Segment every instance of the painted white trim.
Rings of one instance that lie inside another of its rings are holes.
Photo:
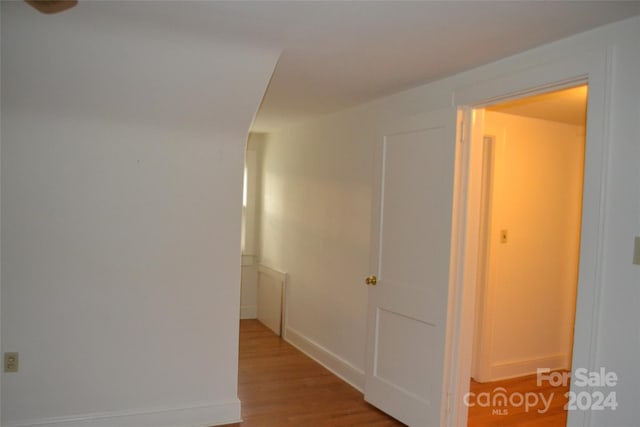
[[[365,377],[364,371],[358,368],[304,335],[295,329],[290,328],[286,328],[285,337],[286,341],[311,358],[323,366],[337,376],[361,392],[363,392]]]
[[[569,368],[569,361],[568,354],[557,354],[542,357],[508,361],[492,364],[490,368],[491,377],[489,381],[503,380],[528,375],[535,374],[538,368],[549,368],[551,371]]]
[[[493,337],[493,324],[490,320],[490,315],[493,311],[493,300],[489,299],[489,293],[487,288],[490,247],[486,244],[489,240],[491,226],[490,221],[492,214],[493,173],[494,169],[495,141],[495,136],[486,136],[484,129],[484,110],[474,111],[477,120],[473,130],[472,141],[482,137],[482,144],[472,148],[482,150],[482,158],[477,154],[477,158],[472,155],[473,161],[470,167],[476,169],[471,172],[471,177],[480,176],[475,192],[477,197],[475,202],[480,210],[480,215],[474,219],[473,226],[477,226],[478,232],[473,244],[478,246],[476,262],[472,268],[477,271],[474,301],[474,325],[473,338],[474,354],[472,362],[472,377],[477,380],[489,377],[488,358],[478,356],[489,354]]]
[[[256,319],[257,317],[257,305],[248,305],[246,306],[241,306],[240,311],[240,319]]]
[[[455,169],[454,173],[452,217],[449,295],[447,314],[447,321],[444,360],[441,421],[442,425],[451,426],[466,425],[466,411],[464,415],[464,423],[460,423],[457,418],[458,412],[458,396],[464,395],[468,390],[471,364],[465,365],[458,363],[465,358],[464,337],[465,322],[460,313],[469,313],[469,307],[473,311],[473,303],[469,303],[475,299],[473,292],[468,292],[459,284],[464,283],[465,272],[469,270],[468,260],[465,256],[465,246],[469,237],[467,233],[467,212],[466,205],[468,197],[468,188],[471,156],[470,147],[470,134],[472,118],[470,108],[462,108],[457,111]]]
[[[149,427],[207,427],[241,422],[241,402],[237,399],[227,401],[212,403],[197,403],[176,407],[159,408],[142,410],[118,411],[103,413],[97,413],[66,417],[58,417],[17,421],[11,421],[3,423],[3,427]]]
[[[584,83],[591,67],[597,64],[602,64],[606,55],[605,49],[599,48],[589,50],[558,60],[530,66],[526,69],[504,75],[494,79],[480,83],[474,83],[457,88],[454,92],[454,106],[471,106],[478,108],[504,101],[571,87]]]

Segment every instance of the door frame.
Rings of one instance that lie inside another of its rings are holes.
[[[450,290],[451,303],[448,317],[444,399],[448,402],[444,425],[453,427],[467,424],[468,409],[462,399],[469,390],[475,309],[475,292],[479,250],[480,186],[482,167],[481,145],[482,141],[481,129],[474,125],[473,109],[505,101],[584,84],[589,85],[588,110],[586,130],[581,237],[572,364],[573,369],[583,367],[591,371],[595,370],[601,285],[603,280],[602,255],[604,248],[604,225],[608,155],[611,136],[609,126],[613,48],[602,48],[581,53],[551,62],[531,65],[521,71],[458,88],[454,92],[453,105],[458,108],[460,137],[457,143],[457,162],[454,183],[454,211],[453,215]],[[569,411],[567,425],[573,427],[590,425],[590,411]],[[577,390],[572,383],[571,390]]]

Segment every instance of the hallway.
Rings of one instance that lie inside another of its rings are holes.
[[[302,426],[321,427],[361,426],[400,427],[405,425],[364,402],[362,394],[276,335],[256,320],[240,320],[239,377],[238,393],[242,404],[243,423],[227,425],[227,427],[295,427]],[[471,391],[477,395],[484,392],[490,392],[497,387],[503,387],[512,392],[523,392],[535,390],[554,395],[553,403],[546,414],[538,414],[534,411],[524,412],[522,408],[508,407],[508,413],[492,413],[491,408],[485,408],[475,405],[469,410],[469,426],[477,427],[494,426],[564,426],[566,421],[566,413],[562,408],[566,401],[564,394],[568,388],[536,389],[534,377],[530,376],[498,382],[481,384],[471,380]]]
[[[318,427],[363,426],[390,427],[404,425],[364,402],[362,394],[274,334],[267,328],[256,320],[240,320],[239,379],[238,393],[242,404],[242,423],[229,425],[228,427],[290,427],[309,426]]]

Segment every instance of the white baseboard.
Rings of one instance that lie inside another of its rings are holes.
[[[206,427],[236,423],[241,421],[241,408],[239,399],[226,402],[210,403],[201,403],[170,408],[159,408],[144,410],[119,411],[114,412],[65,417],[60,417],[18,421],[10,421],[3,423],[3,427]]]
[[[538,368],[549,368],[550,370],[569,369],[568,357],[564,354],[557,354],[543,357],[507,362],[497,363],[491,366],[491,381],[501,380],[528,375],[536,373]]]
[[[256,319],[257,317],[257,308],[256,304],[251,306],[241,306],[240,313],[240,318],[243,319]]]
[[[334,374],[361,392],[363,392],[365,379],[364,372],[320,345],[292,328],[286,327],[284,339],[292,345],[307,355],[326,368]]]

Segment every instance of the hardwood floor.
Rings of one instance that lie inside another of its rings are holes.
[[[405,425],[364,402],[362,394],[274,334],[257,320],[240,320],[239,380],[238,391],[242,404],[242,423],[230,425],[226,427],[334,427],[353,426],[400,427]],[[505,408],[487,407],[477,404],[469,409],[469,427],[494,427],[521,426],[558,427],[566,425],[566,413],[563,409],[567,388],[536,387],[535,375],[498,382],[481,384],[471,380],[471,390],[476,396],[484,392],[491,394],[497,387],[503,387],[507,394],[532,392],[541,393],[548,399],[553,392],[552,402],[545,413],[539,415],[536,410],[544,408],[542,403],[526,411],[524,406],[512,405]],[[503,411],[493,413],[491,409],[506,409],[507,413]]]
[[[469,408],[469,427],[508,427],[512,426],[541,427],[562,427],[566,425],[567,413],[563,406],[568,402],[565,394],[568,390],[568,386],[550,387],[546,381],[539,387],[536,383],[536,374],[512,379],[482,384],[471,380],[470,391],[476,395],[468,401],[474,405]],[[497,388],[502,388],[509,402],[515,403],[504,406],[500,403],[492,406],[485,405],[484,397],[489,396],[493,397],[501,391]],[[478,396],[482,393],[485,393],[483,397]],[[527,400],[530,404],[527,409]]]
[[[242,423],[230,425],[230,427],[321,427],[366,426],[387,427],[404,425],[368,404],[363,399],[362,394],[274,334],[256,320],[241,320],[240,331],[239,380],[238,391],[242,404]]]

